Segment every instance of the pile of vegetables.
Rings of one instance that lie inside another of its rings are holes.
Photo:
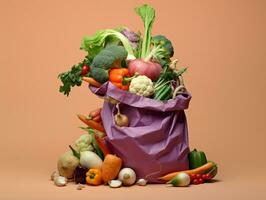
[[[84,188],[84,184],[96,186],[99,185],[108,185],[112,188],[122,187],[120,186],[130,186],[136,184],[140,186],[145,186],[148,182],[144,177],[140,177],[137,181],[137,174],[133,169],[123,165],[123,160],[117,156],[112,154],[105,142],[106,135],[103,127],[100,113],[102,109],[98,108],[91,111],[88,116],[84,115],[78,115],[78,117],[87,127],[79,127],[87,133],[79,135],[81,136],[75,140],[73,146],[69,144],[69,150],[62,154],[57,161],[57,171],[52,173],[51,178],[56,186],[66,186],[68,182],[74,181],[77,185],[77,189],[80,190]],[[208,161],[204,152],[195,149],[188,154],[189,165],[189,170],[172,172],[159,178],[163,182],[178,187],[183,187],[192,184],[200,184],[211,181],[216,176],[218,168],[214,162]],[[117,104],[118,111],[117,122],[119,126],[127,126],[128,121],[123,114],[120,113],[119,104]]]
[[[62,82],[59,91],[68,96],[73,86],[79,86],[84,82],[88,83],[92,86],[97,88],[101,87],[104,83],[109,82],[119,89],[147,98],[151,98],[157,101],[166,101],[172,99],[186,91],[182,75],[188,68],[181,68],[177,69],[177,59],[173,59],[174,49],[170,40],[162,35],[152,35],[152,28],[155,18],[155,10],[150,6],[146,4],[135,9],[136,13],[140,16],[144,24],[144,30],[143,34],[134,32],[125,27],[120,28],[100,30],[93,35],[84,37],[81,45],[81,49],[87,52],[84,60],[73,66],[69,71],[62,73],[58,76]],[[57,171],[52,173],[51,178],[55,185],[60,186],[66,186],[68,182],[74,181],[77,185],[77,189],[80,190],[84,188],[84,184],[96,186],[104,184],[114,188],[135,185],[144,186],[149,182],[143,177],[138,177],[134,169],[124,166],[122,159],[112,153],[105,142],[106,135],[101,116],[101,108],[94,109],[87,115],[78,114],[77,117],[87,126],[79,128],[86,132],[82,134],[74,141],[73,145],[69,145],[69,149],[58,158],[57,165]],[[190,152],[188,157],[189,163],[189,170],[172,172],[159,178],[161,181],[171,185],[183,187],[192,184],[200,184],[209,181],[214,178],[217,173],[217,164],[211,161],[208,161],[204,152],[195,149]],[[121,127],[130,125],[130,120],[120,109],[120,103],[108,96],[105,100],[115,105],[117,112],[114,116],[114,121],[117,126]]]
[[[78,117],[86,126],[80,128],[88,133],[83,134],[75,141],[73,146],[69,144],[69,150],[59,156],[57,163],[57,171],[52,173],[51,178],[55,185],[60,186],[66,186],[68,182],[74,182],[79,185],[76,188],[80,190],[84,188],[83,184],[91,185],[95,186],[103,184],[108,185],[112,188],[123,186],[121,185],[128,186],[132,185],[136,183],[136,174],[134,170],[125,166],[124,168],[122,159],[117,156],[112,154],[105,142],[105,135],[100,114],[101,107],[90,112],[88,116],[82,115],[78,115]],[[146,179],[141,179],[137,183],[142,182]]]
[[[68,96],[72,87],[81,85],[83,81],[95,87],[101,87],[101,85],[108,81],[120,89],[148,98],[152,98],[159,101],[164,101],[175,98],[179,94],[186,91],[182,77],[182,75],[186,70],[186,68],[176,69],[177,60],[172,58],[174,54],[174,49],[170,40],[163,35],[152,35],[152,27],[155,20],[155,10],[149,5],[146,4],[135,9],[136,12],[140,17],[144,25],[144,30],[143,34],[134,32],[126,27],[111,29],[106,29],[98,31],[93,35],[84,37],[81,44],[81,49],[85,51],[87,54],[83,61],[72,67],[70,71],[58,74],[62,84],[59,91]]]

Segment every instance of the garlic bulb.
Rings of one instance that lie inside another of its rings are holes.
[[[67,179],[65,177],[61,176],[58,176],[54,178],[54,184],[57,186],[62,187],[60,186],[65,186],[67,183]]]
[[[139,179],[136,184],[140,186],[144,186],[147,185],[147,180],[145,179]]]
[[[130,168],[124,168],[119,172],[118,179],[124,184],[122,185],[128,186],[133,185],[135,183],[136,179],[136,174],[134,170]]]
[[[110,182],[108,183],[111,188],[116,188],[121,187],[122,183],[120,180],[110,180],[112,181],[108,181]]]

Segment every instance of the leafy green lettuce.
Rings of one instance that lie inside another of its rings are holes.
[[[89,56],[93,58],[107,45],[111,43],[111,44],[119,42],[121,42],[128,54],[127,59],[135,59],[135,57],[132,46],[131,46],[130,42],[123,34],[118,31],[114,29],[104,29],[106,30],[101,30],[97,32],[92,36],[85,36],[82,41],[81,45],[81,49],[87,51]]]

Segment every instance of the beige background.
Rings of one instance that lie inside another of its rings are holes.
[[[112,197],[116,199],[131,199],[138,198],[169,199],[177,198],[196,199],[210,198],[221,199],[265,199],[266,137],[265,119],[266,55],[266,26],[266,1],[261,0],[237,1],[190,0],[184,1],[147,1],[155,7],[157,15],[152,34],[164,34],[172,40],[175,48],[175,57],[180,60],[180,66],[188,66],[189,70],[185,77],[186,84],[193,96],[190,107],[187,113],[189,125],[190,146],[204,150],[210,159],[219,163],[219,182],[186,188],[168,188],[164,185],[151,185],[147,187],[133,187],[114,190],[104,187],[88,187],[84,190],[78,192],[73,184],[63,188],[58,188],[48,181],[49,175],[55,168],[58,155],[67,150],[67,146],[82,133],[77,127],[81,124],[76,117],[76,113],[87,113],[92,109],[101,105],[102,101],[89,93],[85,84],[79,88],[75,88],[68,99],[58,92],[59,83],[57,75],[82,59],[85,54],[79,50],[81,38],[87,34],[93,34],[96,30],[124,25],[134,30],[142,30],[142,22],[132,9],[145,1],[99,1],[29,0],[22,1],[0,0],[0,59],[1,73],[0,84],[1,88],[0,109],[1,134],[0,147],[1,166],[0,199],[106,199]]]

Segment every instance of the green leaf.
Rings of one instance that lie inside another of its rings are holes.
[[[62,84],[59,89],[60,92],[68,96],[70,92],[72,87],[77,86],[81,86],[82,82],[81,72],[83,66],[85,62],[86,64],[86,65],[90,66],[92,59],[85,57],[85,59],[81,62],[76,65],[72,66],[70,70],[66,72],[58,74],[58,78],[61,80]]]
[[[155,19],[155,9],[150,6],[146,4],[143,5],[143,6],[136,8],[135,9],[136,13],[140,16],[144,24],[145,31],[142,43],[141,58],[144,58],[149,55],[150,51],[151,39],[151,32],[153,23]]]

